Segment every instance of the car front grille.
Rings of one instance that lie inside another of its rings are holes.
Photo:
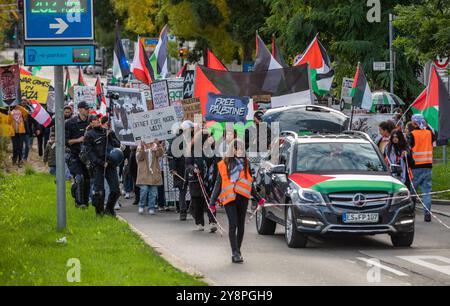
[[[345,193],[336,193],[328,194],[328,198],[330,202],[330,204],[337,208],[361,210],[372,209],[380,208],[386,206],[388,202],[387,198],[389,197],[389,193],[379,192],[349,192]],[[356,194],[362,194],[367,201],[364,205],[360,206],[356,205],[353,200]]]

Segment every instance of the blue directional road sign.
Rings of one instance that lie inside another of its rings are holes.
[[[50,66],[83,65],[93,65],[95,62],[95,47],[91,45],[78,45],[74,46],[25,46],[25,52],[24,56],[25,60],[25,66]]]
[[[47,41],[72,40],[77,41],[94,40],[93,0],[25,0],[24,5],[25,10],[24,15],[25,41]]]

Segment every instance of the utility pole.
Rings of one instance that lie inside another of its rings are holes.
[[[389,14],[389,41],[390,61],[390,90],[391,94],[394,94],[394,69],[395,71],[394,62],[394,58],[395,56],[393,48],[393,24],[394,16],[393,14]]]

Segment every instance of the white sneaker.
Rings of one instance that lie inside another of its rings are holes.
[[[129,193],[125,193],[124,199],[125,198],[126,199],[130,199],[130,194]]]
[[[199,231],[204,231],[204,226],[200,224],[199,223],[196,227],[196,230]]]
[[[119,202],[118,201],[115,205],[114,210],[120,210],[121,208],[121,206]]]
[[[144,208],[139,207],[139,214],[142,215],[144,214]]]
[[[155,215],[156,213],[154,209],[149,209],[148,213],[150,214],[148,215]]]

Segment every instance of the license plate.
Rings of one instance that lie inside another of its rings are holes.
[[[343,216],[343,222],[346,223],[377,223],[379,220],[379,214],[377,213],[344,213]]]

